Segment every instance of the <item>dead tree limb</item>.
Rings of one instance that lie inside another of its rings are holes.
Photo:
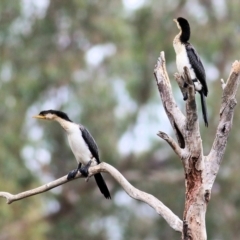
[[[207,240],[205,221],[205,216],[208,202],[210,202],[211,190],[217,174],[226,148],[228,138],[232,125],[232,121],[236,104],[236,95],[240,80],[240,62],[235,60],[229,77],[226,83],[222,82],[223,94],[220,112],[220,119],[215,139],[211,150],[208,156],[203,155],[202,139],[200,134],[196,103],[195,98],[195,90],[187,68],[184,68],[184,77],[179,74],[175,74],[176,80],[184,97],[187,93],[186,108],[186,118],[177,106],[171,92],[171,85],[166,70],[164,53],[161,51],[154,73],[162,102],[166,112],[177,138],[179,147],[172,138],[166,136],[164,133],[160,132],[159,136],[167,141],[182,161],[185,173],[185,206],[183,216],[183,225],[182,239],[187,240]]]
[[[103,162],[100,164],[89,168],[89,178],[95,174],[101,172],[106,172],[110,174],[123,188],[129,196],[137,200],[144,202],[153,208],[160,215],[165,219],[170,226],[176,231],[182,232],[182,221],[166,206],[162,202],[152,195],[145,192],[139,190],[131,185],[117,169],[110,165]],[[67,175],[56,180],[49,183],[43,185],[37,188],[27,191],[14,195],[10,193],[6,192],[0,192],[0,197],[3,197],[7,199],[7,203],[10,204],[15,201],[16,201],[38,194],[48,191],[56,187],[68,182]],[[83,178],[83,176],[79,172],[74,179]]]

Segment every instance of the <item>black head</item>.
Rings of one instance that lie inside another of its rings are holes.
[[[44,119],[53,120],[56,116],[65,120],[68,121],[72,122],[67,115],[67,114],[61,111],[55,110],[43,110],[45,111],[41,111],[36,117],[35,115],[35,118],[39,118]]]
[[[187,42],[190,38],[190,26],[188,22],[185,18],[179,17],[178,16],[177,21],[178,23],[180,28],[182,31],[182,33],[180,37],[181,42]]]

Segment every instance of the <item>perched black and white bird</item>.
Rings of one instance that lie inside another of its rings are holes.
[[[79,170],[84,176],[88,177],[88,169],[92,163],[94,165],[101,163],[100,162],[97,144],[87,129],[83,125],[77,124],[71,121],[66,113],[60,111],[54,110],[47,110],[45,111],[41,111],[38,115],[34,116],[34,118],[57,121],[63,128],[67,133],[69,144],[74,155],[77,161],[78,165],[77,169],[71,171],[68,175],[68,180],[74,178]],[[100,172],[94,175],[97,184],[101,192],[107,199],[111,198],[109,191],[105,182]]]
[[[207,97],[208,93],[208,89],[206,81],[206,77],[205,70],[202,63],[200,58],[194,47],[188,42],[190,38],[190,26],[187,20],[181,17],[174,19],[180,31],[174,39],[173,43],[174,49],[176,53],[176,61],[178,72],[183,75],[185,65],[189,69],[191,77],[195,87],[195,90],[200,94],[201,98],[202,112],[206,128],[208,126],[208,122],[207,109],[205,97]]]

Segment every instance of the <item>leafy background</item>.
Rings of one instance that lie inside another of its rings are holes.
[[[184,205],[184,174],[181,164],[167,144],[159,139],[155,134],[160,130],[173,134],[160,100],[153,75],[153,69],[160,51],[164,50],[167,62],[167,68],[172,81],[175,96],[184,111],[184,104],[179,90],[172,76],[176,72],[175,55],[172,45],[172,40],[178,31],[172,19],[182,15],[191,22],[192,34],[191,40],[200,54],[206,69],[210,93],[208,98],[209,128],[205,128],[199,111],[204,150],[206,155],[211,147],[218,121],[221,92],[220,78],[227,79],[233,60],[239,59],[240,39],[240,2],[235,0],[169,0],[165,1],[147,0],[100,1],[96,0],[34,0],[9,1],[3,0],[0,4],[0,124],[1,128],[0,149],[0,190],[16,193],[30,189],[62,176],[76,167],[76,162],[70,150],[64,133],[59,125],[55,123],[37,121],[31,117],[42,110],[57,109],[67,112],[71,119],[88,127],[97,142],[100,149],[101,159],[115,166],[135,186],[156,196],[181,218]],[[97,239],[132,240],[179,239],[180,235],[172,230],[161,217],[143,203],[132,200],[110,176],[104,174],[112,195],[112,201],[106,200],[100,193],[92,179],[87,183],[82,180],[77,180],[46,193],[23,200],[7,206],[4,199],[0,200],[0,240],[21,239],[69,239],[73,238],[93,240]],[[240,112],[237,107],[235,113],[233,127],[222,166],[214,186],[207,214],[207,230],[209,239],[239,239],[240,203],[239,186],[240,179],[239,142],[239,128]]]

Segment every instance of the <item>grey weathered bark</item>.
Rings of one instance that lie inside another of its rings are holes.
[[[165,140],[172,148],[182,162],[185,174],[185,207],[182,221],[167,207],[159,200],[153,196],[137,189],[130,184],[117,169],[106,163],[102,163],[89,169],[89,177],[99,172],[107,172],[119,183],[130,197],[144,202],[153,208],[158,214],[162,216],[173,229],[182,233],[182,239],[187,240],[207,240],[205,221],[205,216],[208,202],[210,201],[212,187],[219,169],[227,143],[228,136],[232,126],[232,122],[236,100],[235,98],[240,80],[240,62],[236,60],[233,64],[230,75],[226,83],[222,80],[223,95],[220,113],[220,118],[214,142],[210,152],[207,156],[203,155],[202,141],[200,133],[195,98],[195,90],[189,75],[188,69],[184,68],[185,72],[184,76],[175,73],[175,77],[183,94],[188,94],[188,98],[186,102],[186,116],[181,112],[174,99],[170,81],[166,69],[164,53],[161,51],[154,73],[162,102],[177,139],[177,142],[165,133],[160,131],[157,135]],[[67,175],[54,181],[34,189],[14,195],[7,192],[0,192],[0,197],[5,197],[8,204],[28,197],[48,191],[51,189],[68,182]],[[183,80],[188,83],[187,89],[183,87]],[[75,179],[83,177],[79,172]]]
[[[158,135],[168,143],[181,160],[185,171],[185,207],[183,215],[183,226],[182,239],[187,240],[207,240],[205,221],[205,216],[207,207],[211,194],[211,190],[220,166],[227,143],[228,136],[232,126],[232,122],[236,100],[235,98],[240,80],[240,62],[236,61],[233,63],[230,75],[226,83],[222,83],[223,93],[220,114],[220,118],[215,139],[210,153],[206,156],[203,155],[202,139],[200,134],[195,97],[195,90],[186,67],[184,76],[174,74],[178,84],[184,96],[188,93],[188,98],[186,102],[186,118],[178,107],[172,94],[171,86],[166,69],[164,53],[162,51],[154,72],[161,99],[164,107],[177,138],[178,143],[165,133],[161,132]],[[188,83],[186,88],[183,87],[183,81]]]

